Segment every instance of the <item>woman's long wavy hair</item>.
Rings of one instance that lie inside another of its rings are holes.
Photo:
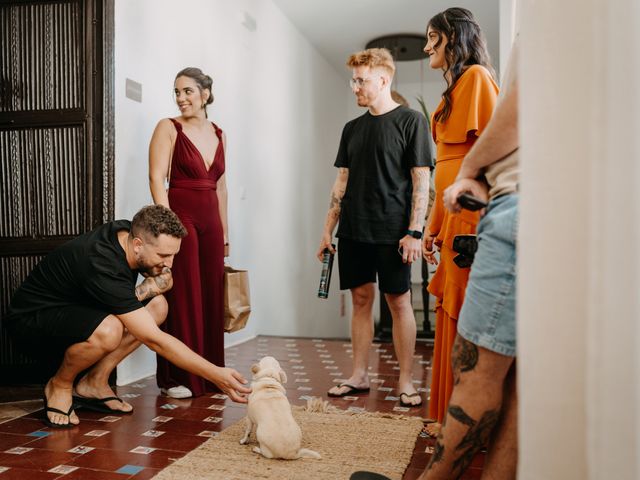
[[[445,46],[446,67],[443,74],[448,87],[442,95],[444,106],[435,115],[435,122],[445,122],[451,114],[451,93],[466,67],[474,65],[482,65],[495,77],[495,73],[490,61],[485,38],[477,22],[469,10],[458,7],[452,7],[434,16],[427,25],[427,33],[430,28],[440,36],[433,48],[441,46],[443,34],[449,41]]]

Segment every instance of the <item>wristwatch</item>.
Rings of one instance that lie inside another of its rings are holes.
[[[407,230],[406,233],[406,235],[408,235],[416,239],[421,239],[423,234],[422,233],[421,231],[415,230]]]

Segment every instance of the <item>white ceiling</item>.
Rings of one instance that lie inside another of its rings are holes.
[[[405,0],[272,0],[299,30],[337,70],[347,77],[351,75],[345,64],[346,60],[351,53],[363,49],[368,41],[378,37],[391,34],[406,33],[425,35],[427,21],[439,12],[453,6],[468,8],[474,15],[484,31],[494,65],[498,71],[499,47],[499,0]],[[442,81],[441,71],[435,72],[425,66],[421,75],[420,61],[400,62],[396,80],[405,83],[415,83],[423,81]]]

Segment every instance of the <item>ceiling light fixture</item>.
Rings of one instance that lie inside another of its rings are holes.
[[[395,34],[393,35],[388,35],[376,38],[370,41],[366,44],[366,48],[387,48],[392,54],[395,61],[406,61],[421,60],[427,57],[423,50],[425,43],[425,36],[416,34]]]

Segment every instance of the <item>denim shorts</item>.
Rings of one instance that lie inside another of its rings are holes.
[[[518,194],[508,194],[492,200],[478,226],[478,248],[471,269],[463,306],[459,317],[458,332],[462,337],[476,345],[506,356],[516,356],[516,324],[515,317],[516,283],[516,243],[518,224]]]

